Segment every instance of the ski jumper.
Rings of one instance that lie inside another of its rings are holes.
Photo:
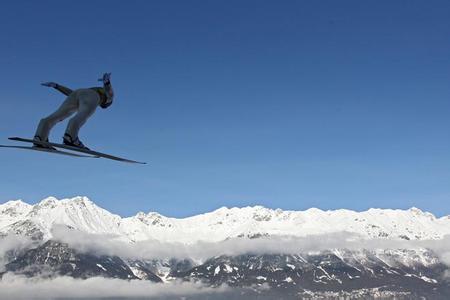
[[[78,134],[80,129],[92,115],[96,110],[97,107],[107,108],[112,102],[112,97],[107,97],[107,94],[104,88],[98,87],[73,90],[58,84],[55,84],[54,88],[68,96],[57,110],[50,115],[40,120],[39,124],[36,131],[35,137],[39,137],[40,141],[46,141],[52,128],[59,122],[64,120],[73,114],[76,113],[69,121],[65,132],[65,136],[69,136],[72,140],[78,140]]]

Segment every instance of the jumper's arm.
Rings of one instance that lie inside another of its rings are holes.
[[[73,91],[71,89],[61,85],[54,82],[44,82],[46,83],[42,83],[41,85],[54,88],[55,89],[67,96],[71,94]]]
[[[64,94],[68,96],[69,95],[74,91],[72,90],[71,89],[61,85],[57,84],[55,88],[55,89]]]

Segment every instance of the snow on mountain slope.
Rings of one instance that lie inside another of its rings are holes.
[[[437,219],[431,214],[415,208],[407,210],[373,209],[363,212],[358,212],[347,210],[325,211],[313,208],[305,211],[291,211],[273,210],[258,206],[253,207],[235,208],[222,208],[209,213],[182,219],[167,218],[156,213],[145,214],[141,213],[131,218],[124,218],[121,223],[121,230],[134,240],[144,240],[150,238],[169,241],[181,241],[189,244],[192,240],[219,241],[234,237],[254,237],[268,235],[284,235],[303,236],[315,234],[325,234],[345,231],[358,234],[368,238],[425,239],[438,239],[450,233],[450,222],[448,218]]]
[[[26,203],[20,200],[12,200],[0,205],[0,230],[5,227],[11,224],[24,217],[31,210],[33,206]]]
[[[77,197],[70,199],[59,200],[53,197],[49,197],[34,205],[30,205],[28,210],[20,208],[22,213],[17,215],[13,223],[9,219],[7,226],[3,226],[0,231],[11,231],[23,233],[38,230],[43,234],[43,239],[51,238],[51,229],[56,224],[60,224],[68,226],[84,232],[96,234],[116,234],[121,220],[119,216],[112,214],[96,205],[86,197]],[[3,220],[4,215],[0,213],[0,220]],[[18,203],[20,207],[24,205]]]
[[[237,237],[254,237],[272,235],[283,235],[302,236],[340,232],[345,231],[361,235],[366,238],[379,238],[412,240],[439,239],[450,232],[450,217],[437,218],[433,215],[415,208],[407,210],[372,209],[362,212],[347,210],[324,211],[314,208],[303,211],[284,211],[279,209],[273,210],[259,206],[239,208],[221,208],[208,213],[181,219],[169,218],[154,212],[146,214],[141,212],[132,217],[122,218],[97,206],[86,197],[78,197],[60,200],[50,197],[33,206],[19,201],[10,201],[0,206],[0,232],[12,232],[25,233],[39,230],[45,238],[51,238],[51,228],[56,224],[62,224],[88,233],[117,235],[128,241],[139,241],[151,239],[168,242],[180,242],[190,244],[199,241],[215,242]]]

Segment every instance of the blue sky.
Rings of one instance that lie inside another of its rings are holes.
[[[106,160],[77,159],[24,151],[3,149],[0,153],[0,202],[20,198],[33,203],[47,196],[68,197],[85,194],[104,208],[122,215],[131,215],[139,211],[157,211],[170,216],[187,216],[225,206],[263,205],[271,208],[300,209],[315,207],[326,209],[408,208],[415,206],[442,216],[450,213],[450,3],[446,1],[232,1],[8,1],[0,5],[0,137],[6,145],[8,136],[32,137],[39,119],[53,111],[65,99],[62,95],[38,84],[50,80],[75,88],[94,86],[101,72],[111,71],[117,101],[107,110],[98,110],[81,131],[80,138],[89,146],[97,150],[149,162],[147,166],[128,165]],[[50,138],[59,143],[66,123],[56,126]]]

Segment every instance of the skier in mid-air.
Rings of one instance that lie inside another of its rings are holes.
[[[48,137],[51,130],[57,123],[64,120],[76,112],[75,116],[69,120],[63,139],[63,144],[89,150],[79,139],[78,134],[80,129],[94,112],[98,106],[104,109],[108,108],[112,104],[113,100],[114,94],[110,80],[111,73],[104,73],[102,79],[98,80],[103,82],[103,87],[99,87],[85,88],[73,90],[54,82],[50,82],[42,83],[43,86],[51,87],[66,95],[66,99],[56,111],[50,115],[40,120],[34,138],[35,141],[44,142],[48,142]],[[33,147],[44,148],[51,148],[35,143]]]
[[[8,137],[9,140],[33,144],[33,146],[11,145],[0,145],[0,148],[11,148],[29,150],[75,157],[102,158],[123,162],[137,164],[146,164],[146,162],[138,161],[116,156],[103,152],[91,150],[84,145],[79,139],[78,134],[80,129],[99,106],[105,109],[109,107],[113,102],[114,94],[112,86],[110,81],[111,73],[104,73],[102,78],[98,80],[103,82],[103,87],[97,87],[85,88],[74,90],[53,82],[48,82],[42,83],[43,86],[52,87],[67,96],[65,100],[55,112],[40,121],[33,139],[17,137]],[[75,115],[68,123],[63,139],[63,144],[53,143],[48,141],[49,134],[52,128],[59,122],[64,120],[75,113]]]

